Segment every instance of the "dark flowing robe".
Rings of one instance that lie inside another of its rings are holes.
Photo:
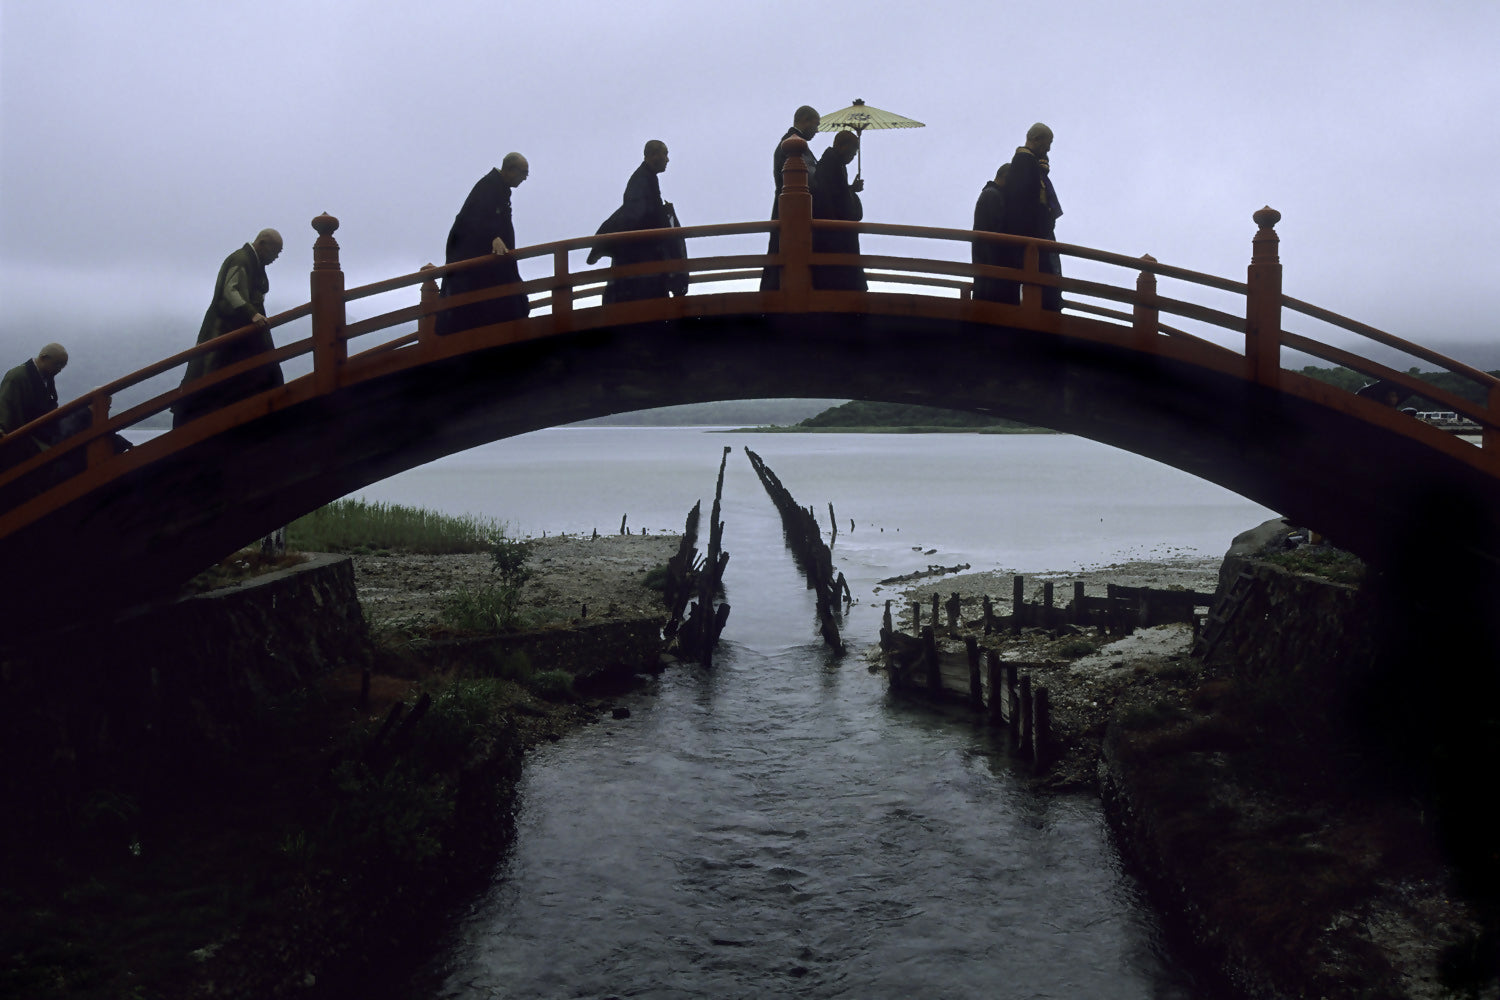
[[[250,324],[256,314],[265,315],[264,299],[269,289],[268,276],[253,247],[247,243],[224,259],[217,275],[212,300],[205,313],[196,343],[203,344]],[[174,426],[178,426],[206,412],[283,384],[283,375],[279,363],[270,363],[247,372],[177,403],[173,406]],[[226,346],[195,357],[189,363],[181,385],[186,386],[195,379],[239,362],[274,350],[274,343],[269,329],[259,329]]]
[[[8,435],[56,408],[58,400],[54,379],[37,369],[34,359],[7,371],[0,381],[0,436]],[[48,447],[57,440],[55,427],[49,427],[39,434],[6,440],[0,448],[0,470],[18,464]]]
[[[633,173],[626,185],[621,205],[598,230],[598,234],[650,229],[670,229],[676,226],[675,217],[661,197],[658,174],[649,163],[643,162]],[[607,283],[603,296],[604,303],[666,297],[670,291],[686,294],[686,274],[664,274],[621,278]],[[674,236],[658,240],[644,240],[604,247],[591,252],[589,259],[591,263],[600,255],[611,255],[616,266],[675,258],[681,255],[682,241]]]
[[[512,251],[516,246],[511,204],[511,186],[505,182],[499,169],[493,169],[475,184],[451,226],[445,249],[445,263],[453,263],[481,256],[492,257],[486,263],[465,271],[445,275],[440,294],[445,298],[496,286],[520,281],[519,267],[512,255],[493,255],[493,240],[499,236]],[[441,335],[525,317],[530,313],[527,295],[517,293],[437,313],[435,329]]]
[[[981,232],[1005,232],[1004,207],[1004,188],[992,179],[985,184],[975,204],[973,230]],[[973,298],[994,301],[1008,301],[1015,305],[1019,299],[1005,297],[1009,293],[1014,293],[1016,287],[1014,282],[1003,282],[997,279],[980,276],[974,280]],[[975,240],[972,245],[972,261],[977,265],[1005,266],[1006,248],[999,244]]]
[[[1051,240],[1055,239],[1055,220],[1063,214],[1049,176],[1047,161],[1040,158],[1025,145],[1016,149],[1006,181],[1005,214],[1005,233]],[[1060,257],[1057,253],[1043,252],[1038,265],[1043,273],[1060,275]],[[1045,287],[1042,296],[1043,308],[1054,311],[1061,310],[1061,290],[1054,287]],[[1005,266],[1020,268],[1023,263],[1023,247],[1004,250]],[[1014,301],[1019,302],[1019,288],[1017,282],[1005,282],[1016,294]]]
[[[795,136],[810,142],[812,137],[791,126],[778,142],[773,153],[773,174],[775,190],[771,220],[779,220],[779,200],[783,185],[783,172],[788,153],[782,146],[786,139]],[[779,290],[780,284],[780,267],[768,267],[763,272],[761,286],[762,291]],[[810,149],[801,156],[806,167],[809,186],[811,186],[816,173],[817,161]],[[774,254],[779,252],[779,231],[775,231],[770,234],[767,253]]]
[[[847,176],[847,165],[831,145],[820,158],[812,187],[814,219],[862,221],[862,203],[857,193],[853,191]],[[812,268],[812,287],[820,289],[867,290],[867,282],[862,268],[855,266],[817,266]],[[812,241],[813,253],[860,253],[859,234],[852,232],[822,232],[815,229]]]

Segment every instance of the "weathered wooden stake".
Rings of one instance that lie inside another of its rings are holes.
[[[931,621],[934,627],[938,627],[940,620],[940,598],[935,591],[931,597]]]
[[[1033,752],[1033,725],[1034,721],[1033,710],[1032,681],[1030,674],[1020,676],[1019,710],[1015,714],[1013,728],[1015,743],[1025,757],[1030,758]]]
[[[959,625],[959,618],[961,607],[961,601],[958,593],[954,592],[947,603],[946,608],[948,619],[948,624],[950,629],[956,629]]]
[[[1018,667],[1014,661],[1010,661],[1004,664],[1005,678],[1005,711],[1007,720],[1014,730],[1017,725],[1018,684]]]
[[[935,634],[932,626],[927,626],[922,629],[923,655],[926,662],[928,688],[934,695],[942,692],[941,666],[935,640]]]
[[[1032,742],[1032,760],[1037,768],[1045,767],[1049,760],[1051,748],[1049,692],[1045,686],[1038,686],[1035,691],[1033,701]]]
[[[998,655],[994,650],[986,650],[986,663],[989,694],[988,711],[990,722],[995,725],[1000,725],[1004,723],[1003,710],[1003,673]]]
[[[993,604],[990,596],[987,594],[982,597],[983,619],[983,634],[990,635],[994,630],[994,617]]]
[[[978,645],[977,640],[974,636],[966,636],[965,641],[969,670],[969,699],[972,707],[979,709],[983,707],[983,686]]]
[[[1050,581],[1045,581],[1044,586],[1043,597],[1042,628],[1055,628],[1054,605],[1054,584]]]
[[[1013,587],[1011,629],[1014,633],[1021,629],[1025,607],[1024,602],[1024,577],[1017,575],[1013,579]]]
[[[1079,581],[1074,583],[1073,612],[1073,620],[1075,624],[1082,625],[1087,624],[1088,615],[1084,607],[1085,603],[1085,586],[1083,582]]]

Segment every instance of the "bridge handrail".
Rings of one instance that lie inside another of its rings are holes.
[[[176,354],[148,365],[102,386],[94,388],[10,433],[32,433],[52,422],[60,419],[80,408],[96,395],[110,396],[193,359],[246,338],[257,329],[256,324],[247,324],[209,341],[195,345]],[[311,303],[305,303],[267,318],[267,328],[273,328],[310,315]]]
[[[1500,454],[1500,380],[1428,349],[1281,293],[1275,226],[1280,213],[1260,210],[1249,281],[1242,282],[1103,250],[1015,235],[906,224],[817,220],[794,204],[779,220],[702,224],[672,231],[684,240],[783,232],[783,249],[775,254],[737,254],[581,269],[569,267],[570,252],[661,238],[661,229],[584,235],[512,250],[514,260],[552,257],[552,274],[438,300],[435,281],[448,274],[481,267],[495,255],[438,265],[344,290],[334,233],[339,223],[325,214],[313,222],[321,235],[314,247],[313,299],[269,319],[271,329],[312,315],[313,335],[169,390],[110,418],[108,411],[111,396],[253,333],[249,324],[211,342],[199,344],[96,388],[5,436],[31,435],[87,406],[93,415],[88,428],[0,473],[1,487],[83,447],[90,467],[106,459],[107,436],[255,367],[313,352],[315,392],[338,388],[338,368],[348,362],[347,341],[416,319],[419,328],[354,355],[362,359],[422,341],[436,314],[452,307],[508,295],[544,292],[556,318],[572,311],[574,300],[615,278],[683,271],[699,284],[745,278],[766,267],[857,266],[876,270],[874,280],[958,290],[961,298],[977,276],[1015,280],[1028,289],[1028,297],[1046,285],[1134,307],[1130,315],[1070,299],[1071,309],[1129,322],[1135,337],[1185,338],[1243,360],[1250,379],[1275,387],[1282,374],[1278,353],[1283,346],[1388,379],[1476,420],[1484,430],[1483,447]],[[977,265],[970,261],[874,254],[830,254],[791,249],[795,241],[785,234],[836,231],[963,244],[992,243],[1022,248],[1020,267]],[[1476,404],[1358,355],[1281,328],[1281,310],[1298,313],[1419,358],[1476,382],[1488,392],[1487,404]],[[1135,289],[1041,272],[1038,259],[1044,252],[1120,267],[1138,273]],[[1157,276],[1244,296],[1247,304],[1244,316],[1156,293]],[[421,284],[421,301],[350,323],[344,317],[348,302]],[[1160,323],[1162,312],[1244,334],[1245,354]],[[764,308],[794,307],[786,290],[762,294]],[[504,342],[548,335],[534,326]],[[562,332],[565,323],[554,322],[552,332]]]

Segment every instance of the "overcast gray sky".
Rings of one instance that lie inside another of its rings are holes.
[[[350,286],[441,262],[446,231],[471,185],[512,148],[529,156],[532,177],[514,196],[517,239],[525,245],[591,232],[614,207],[647,138],[664,139],[672,153],[661,187],[686,224],[764,218],[770,206],[769,154],[801,102],[832,112],[856,99],[926,122],[925,129],[866,133],[863,156],[866,220],[967,227],[978,190],[1038,119],[1055,128],[1052,173],[1064,209],[1058,239],[1243,279],[1257,207],[1279,208],[1286,292],[1410,339],[1466,345],[1460,359],[1494,367],[1500,237],[1495,171],[1500,158],[1500,4],[1489,2],[1050,2],[633,2],[218,2],[0,0],[0,368],[19,362],[46,340],[62,340],[79,363],[59,381],[65,398],[193,341],[220,260],[265,225],[282,230],[288,249],[272,269],[271,311],[305,302],[315,214],[333,213]]]

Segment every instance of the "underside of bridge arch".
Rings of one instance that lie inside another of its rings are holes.
[[[921,318],[835,314],[698,318],[610,328],[503,347],[352,383],[335,394],[277,411],[123,476],[0,542],[0,559],[28,567],[29,585],[9,611],[32,617],[72,616],[81,605],[103,610],[171,589],[218,558],[328,501],[407,469],[492,440],[596,416],[672,404],[767,397],[837,397],[919,404],[988,413],[1088,437],[1185,470],[1311,526],[1371,561],[1385,557],[1389,543],[1442,510],[1457,510],[1472,526],[1461,541],[1477,559],[1494,564],[1500,494],[1493,478],[1410,438],[1297,396],[1274,392],[1209,368],[1092,340]]]

